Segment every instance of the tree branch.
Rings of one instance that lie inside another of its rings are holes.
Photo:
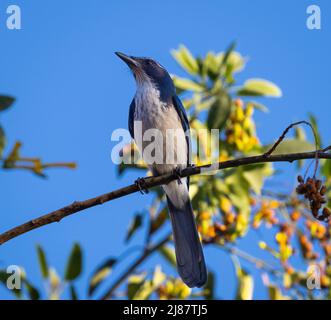
[[[130,185],[102,195],[83,201],[76,201],[69,205],[37,218],[29,221],[10,230],[0,235],[0,245],[10,240],[35,229],[54,222],[59,222],[64,218],[70,215],[115,199],[120,198],[139,191],[139,187],[135,184]],[[210,172],[247,165],[271,162],[291,162],[299,160],[320,158],[318,159],[331,159],[331,154],[326,152],[325,150],[330,150],[330,146],[323,150],[312,152],[274,155],[267,154],[236,159],[218,163],[212,165],[196,166],[189,167],[183,170],[180,174],[181,177],[185,177]],[[150,189],[150,188],[169,183],[171,181],[178,179],[178,172],[165,175],[145,178],[144,188]]]
[[[170,240],[171,236],[171,234],[169,234],[166,236],[160,241],[156,244],[152,246],[147,246],[139,258],[121,275],[106,293],[102,296],[100,300],[106,300],[112,298],[113,295],[116,290],[122,283],[141,263],[145,261],[145,259],[160,248]]]

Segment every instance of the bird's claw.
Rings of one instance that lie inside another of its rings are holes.
[[[149,191],[146,186],[146,182],[144,178],[137,178],[139,179],[135,180],[135,184],[138,188],[141,194],[148,194],[149,192]]]
[[[174,175],[177,179],[178,184],[182,184],[181,178],[183,177],[181,177],[182,171],[182,170],[179,166],[175,168],[173,173]]]

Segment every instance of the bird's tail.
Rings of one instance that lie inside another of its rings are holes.
[[[192,288],[193,287],[201,287],[207,282],[207,272],[202,247],[196,227],[194,215],[186,186],[183,185],[178,192],[183,192],[184,187],[186,190],[185,199],[181,203],[177,203],[176,198],[172,197],[166,192],[172,225],[175,247],[178,272],[185,284]],[[177,184],[176,180],[170,184]],[[175,185],[172,185],[172,189],[174,189]],[[168,184],[168,190],[170,187]]]

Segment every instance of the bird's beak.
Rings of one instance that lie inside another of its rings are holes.
[[[128,56],[120,52],[115,52],[116,55],[121,59],[132,69],[138,68],[139,66],[138,62],[136,61],[134,57]]]

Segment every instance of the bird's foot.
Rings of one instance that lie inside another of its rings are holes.
[[[181,178],[182,170],[179,166],[178,166],[174,169],[173,174],[177,179],[178,184],[182,184]]]
[[[149,192],[149,191],[146,186],[146,182],[144,178],[138,178],[135,182],[136,186],[138,187],[141,194],[148,194]]]

